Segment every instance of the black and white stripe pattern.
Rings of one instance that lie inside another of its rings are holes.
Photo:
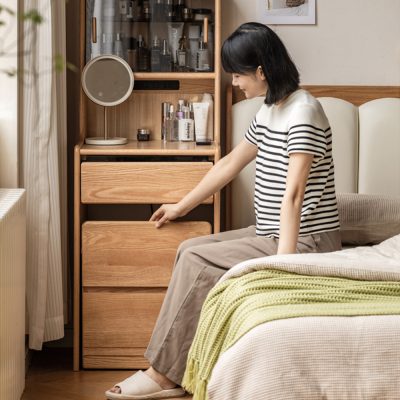
[[[318,106],[310,113],[305,112],[304,123],[296,116],[294,124],[290,119],[283,125],[280,116],[292,115],[289,110],[297,105],[292,103],[284,113],[281,109],[272,111],[264,104],[250,126],[245,136],[248,141],[258,147],[256,162],[255,193],[254,199],[257,235],[279,237],[281,203],[285,191],[289,160],[289,155],[297,152],[314,154],[314,160],[306,186],[304,200],[301,213],[300,236],[339,229],[339,221],[335,191],[334,166],[332,155],[332,134],[327,120],[318,102],[314,99]],[[322,113],[322,118],[315,118],[315,112]],[[307,110],[311,105],[307,104]],[[282,129],[285,125],[287,129]]]

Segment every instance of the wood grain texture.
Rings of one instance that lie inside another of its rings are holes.
[[[83,224],[82,229],[82,285],[86,287],[151,287],[155,288],[160,287],[167,288],[170,279],[177,249],[180,243],[187,239],[212,233],[209,222],[170,222],[157,230],[153,222],[141,221],[126,222],[122,221],[112,221],[106,222],[90,221]]]
[[[180,200],[195,187],[214,164],[205,162],[105,162],[84,162],[81,166],[81,202],[89,204],[123,204],[153,204],[174,203]],[[209,197],[202,203],[212,204],[213,198]]]
[[[20,400],[101,400],[105,399],[104,392],[134,373],[136,371],[116,370],[84,370],[77,372],[72,371],[72,349],[68,348],[48,348],[44,347],[42,351],[34,353],[32,362],[27,372],[25,390]],[[183,400],[190,400],[193,398],[188,394]],[[88,353],[87,357],[96,358]],[[182,400],[181,398],[170,399],[173,400]],[[107,354],[102,357],[106,358]]]
[[[100,368],[99,361],[102,356],[106,357],[108,363],[107,368],[142,368],[149,365],[143,356],[150,338],[165,295],[165,289],[160,289],[158,293],[142,291],[122,292],[83,292],[82,342],[83,346],[83,368]],[[101,348],[113,349],[113,347],[126,349],[124,353],[120,349],[114,352],[110,351],[106,354],[102,354]],[[90,355],[85,351],[89,348],[93,349]]]
[[[194,142],[164,142],[160,140],[153,140],[142,142],[134,141],[129,141],[126,145],[114,146],[105,146],[83,145],[80,151],[81,155],[99,155],[114,156],[118,155],[123,156],[143,156],[147,155],[154,156],[205,156],[214,157],[219,147],[214,143],[207,145],[198,145]]]
[[[345,100],[357,106],[358,106],[372,100],[380,98],[400,98],[400,86],[368,86],[324,85],[304,85],[302,87],[316,97],[333,97]],[[245,99],[244,93],[235,86],[232,90],[232,104],[234,104]],[[227,119],[230,114],[227,113]]]
[[[80,237],[81,215],[80,188],[80,145],[76,145],[74,151],[74,253],[73,266],[74,270],[73,279],[73,324],[74,328],[73,341],[74,346],[73,361],[73,368],[75,371],[79,370],[80,356],[79,348],[80,350],[80,263],[81,247],[80,245],[81,241]]]

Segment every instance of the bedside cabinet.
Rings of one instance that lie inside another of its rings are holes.
[[[171,276],[177,249],[180,243],[187,239],[219,231],[220,197],[219,193],[207,199],[203,203],[211,216],[211,221],[185,220],[172,221],[157,229],[154,222],[147,221],[152,213],[162,203],[175,203],[192,190],[213,165],[219,153],[216,145],[198,146],[194,143],[164,143],[160,141],[147,143],[131,142],[127,146],[105,147],[78,145],[75,149],[75,299],[74,320],[75,324],[74,349],[74,367],[110,369],[141,369],[149,367],[144,354],[164,298]]]

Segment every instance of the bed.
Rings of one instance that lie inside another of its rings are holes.
[[[353,400],[400,399],[400,315],[370,315],[366,316],[312,316],[282,319],[261,324],[249,331],[220,356],[214,367],[208,385],[207,392],[209,400],[306,400],[321,399],[332,400],[349,399]],[[351,279],[371,279],[400,281],[400,89],[396,87],[320,87],[305,87],[318,97],[328,116],[332,128],[334,144],[333,150],[343,244],[346,250],[327,254],[273,256],[263,259],[250,260],[234,267],[223,276],[222,281],[260,269],[275,268],[309,274],[347,277]],[[234,229],[254,224],[254,217],[251,206],[254,181],[254,164],[248,166],[232,184],[228,196],[227,217],[228,227]],[[227,146],[233,146],[241,140],[248,125],[263,99],[244,100],[230,88],[228,92],[227,132],[233,131]]]

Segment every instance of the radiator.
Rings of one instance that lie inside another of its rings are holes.
[[[0,189],[0,400],[19,400],[24,389],[25,381],[25,270],[26,236],[25,199],[25,189]]]

